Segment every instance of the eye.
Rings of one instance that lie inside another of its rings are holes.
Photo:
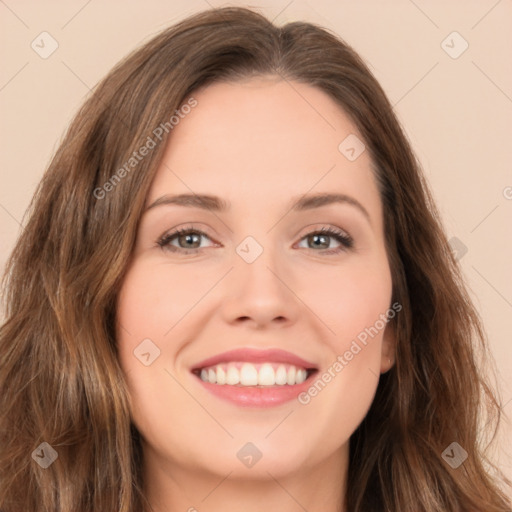
[[[187,253],[192,252],[197,252],[201,249],[200,244],[202,236],[203,237],[209,238],[207,234],[197,229],[194,229],[190,228],[181,228],[169,233],[164,234],[157,242],[162,249],[169,250],[173,252],[183,252]],[[179,247],[171,244],[176,238]]]
[[[323,249],[322,253],[327,254],[336,254],[351,248],[353,247],[354,243],[353,239],[345,232],[334,228],[324,228],[310,233],[301,239],[307,242],[311,241],[313,247]],[[333,239],[342,246],[334,249],[329,249],[330,244],[329,239]],[[307,248],[310,248],[309,243]]]
[[[162,249],[174,252],[179,252],[187,254],[200,252],[205,247],[201,247],[201,241],[202,237],[210,239],[208,235],[202,231],[189,227],[184,227],[165,234],[156,242]],[[336,254],[346,250],[352,248],[354,244],[353,240],[346,232],[332,228],[324,228],[309,233],[300,240],[313,243],[305,248],[320,249],[322,254]],[[334,239],[340,246],[333,249],[329,249],[330,243],[329,239]],[[177,242],[178,246],[174,245],[173,242]]]

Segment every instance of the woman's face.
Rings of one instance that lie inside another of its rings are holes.
[[[382,206],[368,156],[355,125],[327,95],[312,86],[260,77],[236,84],[217,83],[193,94],[198,104],[173,127],[170,141],[147,198],[148,210],[143,214],[132,259],[118,301],[118,341],[120,361],[130,389],[133,420],[144,440],[145,454],[172,471],[184,470],[255,478],[282,475],[348,456],[348,440],[365,416],[373,400],[380,374],[390,368],[393,357],[393,333],[384,321],[391,310],[392,281],[384,241]],[[340,194],[339,202],[307,199],[323,194]],[[193,195],[184,203],[161,200],[181,195]],[[251,349],[231,356],[222,353],[240,349]],[[179,228],[186,233],[172,235]],[[334,234],[317,232],[332,229]]]

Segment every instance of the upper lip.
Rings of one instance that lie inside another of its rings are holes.
[[[220,363],[234,361],[259,363],[266,362],[286,363],[307,369],[317,369],[316,365],[290,352],[279,349],[266,349],[240,348],[218,354],[202,361],[196,364],[192,367],[192,371],[215,365]]]

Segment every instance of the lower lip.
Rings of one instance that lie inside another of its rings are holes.
[[[214,384],[204,381],[194,374],[194,376],[203,386],[207,390],[216,396],[242,407],[259,407],[264,408],[277,406],[297,398],[299,394],[307,390],[311,383],[311,380],[317,372],[313,372],[303,383],[294,385],[280,385],[265,387],[245,386],[223,385]]]

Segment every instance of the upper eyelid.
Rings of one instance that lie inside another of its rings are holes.
[[[209,234],[208,229],[190,226],[186,226],[173,228],[164,232],[160,238],[162,238],[168,235],[174,236],[182,232],[194,232],[202,234],[214,239],[216,237]],[[302,236],[302,237],[307,235],[313,233],[319,232],[323,230],[337,230],[352,238],[349,232],[345,229],[339,227],[329,226],[325,224],[319,223],[315,223],[299,230],[308,229]],[[321,226],[316,228],[310,226]],[[297,234],[294,236],[298,236],[298,232]]]

